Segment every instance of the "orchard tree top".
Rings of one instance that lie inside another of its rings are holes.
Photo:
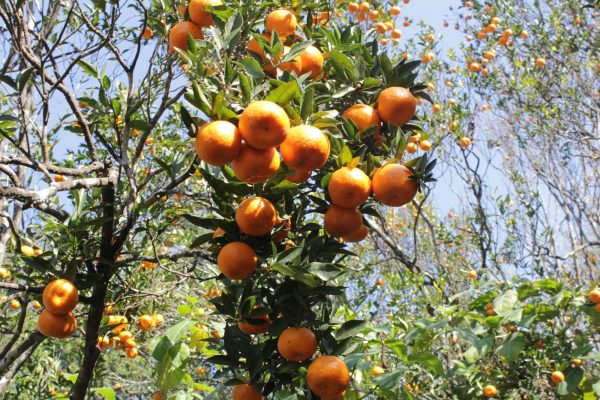
[[[534,3],[464,1],[442,24],[465,34],[465,41],[442,54],[443,38],[434,28],[410,19],[411,2],[237,3],[209,0],[182,2],[35,2],[6,0],[0,7],[3,56],[0,72],[0,316],[0,392],[11,398],[287,399],[355,399],[597,398],[600,394],[597,363],[600,295],[597,288],[600,229],[598,196],[598,70],[596,21],[599,6],[593,2],[547,0]],[[410,25],[419,25],[413,37],[401,38]]]

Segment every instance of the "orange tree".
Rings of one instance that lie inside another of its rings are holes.
[[[367,236],[362,215],[375,214],[378,201],[391,206],[405,205],[432,176],[433,163],[425,155],[403,164],[418,98],[428,99],[425,85],[417,82],[419,62],[392,62],[369,36],[352,24],[339,25],[330,20],[327,6],[306,2],[288,10],[276,4],[224,4],[193,1],[190,5],[92,2],[74,2],[68,5],[45,3],[38,10],[29,2],[6,2],[0,7],[7,58],[2,71],[2,172],[7,182],[0,190],[2,213],[2,259],[8,307],[4,322],[13,331],[3,343],[1,367],[3,390],[38,348],[61,349],[45,338],[74,337],[75,344],[55,368],[64,392],[24,378],[23,385],[34,398],[47,388],[51,396],[86,398],[94,379],[101,383],[102,357],[116,347],[131,360],[148,351],[156,361],[157,398],[162,398],[182,381],[190,348],[179,340],[192,328],[189,320],[175,325],[149,347],[138,343],[165,321],[154,299],[187,285],[192,288],[214,279],[221,281],[211,301],[225,326],[208,340],[220,373],[242,384],[235,387],[233,397],[242,398],[292,390],[300,397],[312,396],[303,381],[321,398],[340,398],[347,389],[352,397],[346,365],[337,357],[320,357],[302,374],[316,348],[309,341],[317,341],[320,354],[346,354],[356,346],[353,337],[365,322],[331,316],[343,289],[335,283],[350,253],[339,236],[353,242]],[[162,292],[153,286],[151,271],[164,271]],[[94,387],[95,396],[114,396],[114,389]],[[298,333],[285,327],[309,328]]]

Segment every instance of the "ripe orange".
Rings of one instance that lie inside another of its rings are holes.
[[[57,174],[56,176],[55,174],[54,181],[57,182],[62,182],[66,181],[66,177],[63,175]]]
[[[410,154],[416,153],[418,150],[418,145],[414,142],[409,142],[406,147],[406,151]]]
[[[238,326],[241,331],[247,335],[251,335],[262,334],[267,332],[271,323],[269,315],[265,313],[264,315],[256,316],[252,317],[252,319],[256,319],[264,321],[263,323],[253,324],[243,319],[238,320]],[[258,306],[253,307],[256,309],[262,307]]]
[[[213,121],[200,128],[195,139],[195,149],[200,159],[213,166],[222,166],[230,162],[237,157],[241,149],[241,136],[237,127],[233,124],[227,121]]]
[[[483,391],[485,396],[489,398],[495,397],[497,395],[497,391],[494,385],[488,385],[484,387]]]
[[[472,279],[476,279],[477,277],[477,272],[473,270],[470,270],[467,275],[468,275],[468,277]]]
[[[332,203],[341,207],[350,208],[354,208],[359,206],[366,201],[370,194],[371,190],[371,182],[369,178],[363,171],[358,168],[350,167],[342,167],[333,173],[328,188],[328,192],[331,198]]]
[[[361,3],[360,2],[359,9],[362,12],[366,12],[370,10],[371,6],[368,2],[365,1]]]
[[[190,0],[188,8],[190,19],[201,27],[210,27],[213,23],[212,17],[210,13],[204,9],[208,6],[217,6],[223,3],[219,0]]]
[[[45,288],[42,296],[44,305],[49,312],[56,314],[66,314],[74,309],[78,302],[79,298],[77,289],[73,283],[65,279],[59,279],[49,283]]]
[[[151,28],[147,27],[144,30],[142,35],[144,39],[148,40],[152,38],[153,36],[153,31]]]
[[[396,6],[394,6],[390,8],[390,14],[395,16],[400,14],[401,12],[401,8]]]
[[[286,177],[287,180],[294,183],[298,184],[306,182],[312,173],[313,172],[309,170],[307,171],[295,171]]]
[[[588,297],[591,302],[596,304],[600,303],[600,289],[594,289],[589,292]]]
[[[351,2],[350,2],[347,7],[347,10],[350,12],[354,13],[358,11],[359,9],[359,5],[357,3]]]
[[[120,332],[118,336],[120,341],[123,342],[124,342],[129,339],[132,339],[133,336],[131,332],[126,330],[124,330]]]
[[[151,329],[155,327],[155,322],[153,318],[149,315],[143,315],[138,318],[138,325],[142,331],[146,331]]]
[[[245,383],[234,386],[232,392],[232,400],[262,400],[262,394],[250,383]]]
[[[235,220],[241,231],[247,235],[254,236],[262,236],[271,232],[277,220],[277,213],[272,203],[267,199],[260,197],[254,197],[244,200],[240,205],[235,216]]]
[[[304,361],[312,357],[317,350],[318,344],[315,334],[309,328],[302,328],[290,327],[283,331],[278,340],[277,346],[279,352],[285,360],[296,362]]]
[[[362,226],[362,216],[357,208],[345,208],[335,205],[331,205],[324,216],[324,229],[332,236],[342,237],[356,232]]]
[[[254,184],[265,182],[274,176],[280,168],[280,157],[274,147],[267,148],[263,150],[258,150],[250,146],[246,143],[242,143],[240,154],[230,163],[236,177],[240,180],[247,183]]]
[[[401,38],[402,34],[402,31],[399,29],[393,29],[391,34],[392,38],[398,39]]]
[[[241,242],[233,242],[224,246],[219,253],[217,260],[217,263],[220,271],[229,279],[240,280],[250,277],[253,273],[257,265],[258,261],[255,251],[248,244]]]
[[[535,61],[535,65],[537,68],[541,68],[545,66],[546,64],[546,60],[543,58],[537,58]]]
[[[280,147],[281,155],[285,163],[290,169],[302,171],[313,170],[322,167],[326,162],[329,156],[330,148],[329,140],[326,134],[316,127],[305,125],[301,125],[289,129],[287,137]]]
[[[417,192],[418,186],[417,181],[409,179],[413,174],[407,167],[399,164],[388,164],[374,172],[372,183],[372,188],[374,196],[383,204],[394,207],[401,206],[408,203],[413,199]]]
[[[460,140],[460,144],[461,148],[465,149],[471,145],[471,139],[467,137],[461,137]]]
[[[240,117],[238,126],[242,138],[251,146],[256,149],[265,149],[280,145],[286,138],[288,129],[290,128],[290,122],[285,110],[274,102],[266,101],[258,101],[249,104]]]
[[[389,87],[381,92],[378,98],[377,110],[381,119],[395,126],[399,126],[403,125],[412,119],[416,110],[417,103],[416,99],[408,89],[399,87]]]
[[[553,371],[551,375],[551,379],[554,384],[558,384],[564,381],[565,379],[563,372],[559,371]]]
[[[309,365],[306,377],[307,383],[310,389],[317,395],[323,399],[340,399],[349,385],[350,378],[349,371],[345,363],[339,357],[326,355],[318,358]]]
[[[380,131],[381,124],[381,120],[376,110],[372,107],[368,105],[364,104],[355,104],[349,108],[343,113],[343,117],[348,120],[352,121],[358,128],[361,134],[365,132],[368,128],[373,126],[377,127],[376,133]]]
[[[374,366],[371,370],[371,374],[374,376],[378,376],[383,374],[386,371],[380,366]]]
[[[426,152],[431,150],[432,146],[431,142],[428,140],[421,140],[419,144],[420,148],[424,151]]]
[[[14,299],[9,302],[9,307],[13,309],[17,309],[21,307],[21,303],[18,300]]]
[[[265,22],[266,31],[270,33],[274,31],[278,33],[279,37],[284,38],[294,33],[297,24],[297,20],[295,15],[288,10],[283,9],[279,9],[273,11],[267,16]]]
[[[369,232],[367,227],[363,224],[358,230],[342,237],[343,241],[346,243],[354,243],[359,242],[363,240],[368,236]]]
[[[175,48],[178,48],[184,51],[188,51],[188,34],[194,39],[203,39],[203,34],[201,28],[192,22],[188,21],[182,21],[184,22],[179,22],[173,26],[169,32],[168,36],[169,44],[169,52],[173,53]]]
[[[139,353],[137,349],[138,348],[132,347],[126,349],[126,355],[127,357],[132,359],[137,357]]]
[[[302,75],[302,60],[299,54],[298,56],[295,57],[290,61],[278,64],[278,68],[289,73],[293,72],[298,76]],[[289,46],[284,46],[284,55],[288,54],[290,50]]]
[[[323,67],[324,63],[324,58],[322,54],[319,49],[314,46],[308,46],[300,53],[300,57],[302,65],[301,75],[308,73],[310,73],[310,78],[315,78],[321,71]]]
[[[70,312],[65,314],[54,314],[47,310],[43,310],[38,319],[38,330],[46,336],[57,338],[65,338],[70,336],[75,332],[77,325],[76,319],[74,317]]]

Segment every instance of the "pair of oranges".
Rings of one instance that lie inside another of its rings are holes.
[[[79,300],[78,291],[73,283],[65,279],[58,279],[48,284],[45,288],[42,295],[45,308],[40,315],[38,321],[38,330],[46,336],[57,338],[65,338],[71,336],[77,328],[77,321],[71,312],[76,306]]]

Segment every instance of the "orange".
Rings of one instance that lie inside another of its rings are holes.
[[[535,63],[536,67],[541,68],[545,66],[546,64],[546,60],[543,58],[537,58],[535,61]]]
[[[297,76],[302,75],[302,60],[299,54],[298,56],[295,57],[290,61],[278,64],[278,68],[289,73],[295,72]],[[289,46],[284,46],[284,56],[288,54],[290,50]]]
[[[223,3],[219,0],[191,0],[188,7],[189,15],[191,20],[195,23],[202,27],[209,27],[214,24],[210,12],[206,11],[204,7],[211,6],[217,6]]]
[[[408,89],[400,87],[391,87],[382,91],[378,98],[377,110],[381,119],[395,126],[399,126],[403,125],[411,120],[415,114],[417,103],[416,99]]]
[[[143,315],[139,317],[138,321],[138,325],[142,331],[146,331],[151,329],[155,327],[155,323],[153,318],[149,315]]]
[[[45,288],[43,292],[43,303],[47,310],[55,314],[66,314],[73,310],[79,301],[78,291],[73,283],[65,279],[59,279],[49,283]]]
[[[371,370],[371,372],[373,376],[377,376],[382,375],[385,371],[382,367],[378,366],[374,366]]]
[[[267,148],[263,150],[258,150],[250,146],[246,143],[242,143],[240,154],[230,163],[236,177],[240,180],[247,183],[254,184],[265,182],[275,175],[279,169],[280,165],[280,157],[274,147]]]
[[[153,31],[151,28],[147,27],[146,27],[143,32],[143,38],[147,40],[151,39],[153,36]]]
[[[65,338],[70,336],[75,332],[77,325],[76,319],[74,317],[70,312],[65,314],[54,314],[47,310],[43,310],[38,319],[38,330],[46,336],[57,338]]]
[[[308,73],[310,73],[310,78],[315,78],[321,71],[323,67],[324,63],[324,58],[322,54],[319,49],[314,46],[308,46],[300,53],[300,57],[302,65],[301,75]]]
[[[342,237],[343,241],[346,243],[354,243],[359,242],[363,240],[367,237],[369,232],[367,227],[363,224],[358,230]]]
[[[372,107],[368,105],[364,104],[355,104],[349,108],[343,113],[343,117],[348,120],[352,121],[358,128],[362,135],[368,128],[373,126],[377,127],[376,132],[380,132],[381,120],[376,110]]]
[[[283,331],[278,340],[277,347],[279,352],[283,358],[289,361],[298,362],[307,360],[313,356],[316,353],[318,345],[316,336],[310,329],[306,328],[290,327]]]
[[[418,150],[418,146],[416,143],[412,142],[409,142],[406,147],[406,151],[410,154],[416,153]]]
[[[118,336],[119,336],[119,340],[122,342],[124,342],[129,339],[132,339],[133,336],[131,332],[129,331],[123,330],[125,331],[121,331]]]
[[[195,149],[200,159],[213,166],[222,166],[230,162],[237,157],[241,149],[241,136],[237,127],[233,124],[227,121],[213,121],[200,128],[195,139]]]
[[[201,28],[192,22],[188,21],[184,21],[178,23],[173,26],[169,32],[168,36],[169,44],[169,52],[173,53],[175,48],[178,48],[184,51],[188,51],[188,34],[194,39],[203,39],[203,34]]]
[[[262,334],[267,332],[271,323],[269,315],[265,313],[264,315],[260,315],[252,317],[252,319],[261,320],[264,322],[260,323],[251,323],[241,318],[238,323],[239,329],[244,333],[248,335]],[[261,308],[261,306],[256,305],[254,308],[256,309]]]
[[[132,359],[137,357],[139,353],[138,352],[137,348],[133,347],[126,349],[126,355],[128,358],[132,358]]]
[[[339,357],[326,355],[318,358],[312,362],[308,369],[306,377],[307,383],[310,389],[317,395],[323,399],[340,399],[343,394],[349,385],[350,378],[349,371],[346,365]]]
[[[332,203],[341,207],[350,208],[354,208],[359,206],[366,201],[370,194],[371,190],[371,182],[369,178],[363,171],[358,168],[348,167],[342,167],[333,173],[328,188],[328,192],[331,198]]]
[[[329,140],[326,134],[316,127],[305,125],[301,125],[289,129],[287,137],[280,147],[281,155],[285,163],[290,169],[303,171],[312,170],[322,167],[326,162],[329,156],[330,150],[330,145]]]
[[[461,137],[460,140],[460,145],[462,149],[469,147],[471,144],[471,139],[467,137]]]
[[[422,150],[426,152],[431,150],[432,146],[431,142],[427,140],[423,140],[421,141],[420,141],[419,145]]]
[[[359,229],[363,223],[361,213],[355,208],[345,208],[334,205],[331,205],[324,215],[324,229],[332,236],[342,237],[353,233]]]
[[[279,37],[284,38],[294,33],[297,24],[297,20],[294,14],[288,10],[282,9],[272,11],[266,18],[265,23],[266,30],[270,33],[276,31]]]
[[[217,260],[217,264],[220,270],[227,278],[237,280],[245,279],[252,275],[257,265],[258,261],[255,251],[248,244],[241,242],[233,242],[224,246],[219,253]]]
[[[551,379],[554,384],[557,384],[563,382],[565,379],[563,372],[559,371],[553,371],[551,375]]]
[[[600,289],[594,289],[589,292],[588,297],[591,302],[596,304],[600,303]]]
[[[57,182],[62,182],[66,181],[66,177],[63,175],[57,174],[56,176],[55,174],[54,181]]]
[[[402,31],[399,29],[393,29],[391,34],[392,38],[398,39],[401,38],[402,34]]]
[[[224,234],[225,232],[222,228],[218,227],[214,230],[212,237],[212,239],[214,239]]]
[[[390,14],[395,16],[400,14],[401,12],[401,8],[396,6],[394,6],[390,8]]]
[[[477,272],[473,270],[470,270],[468,273],[468,277],[472,279],[476,279],[477,277]]]
[[[262,236],[271,232],[277,220],[277,212],[270,201],[261,197],[253,197],[243,201],[240,205],[235,216],[235,220],[241,231],[247,235],[254,236]]]
[[[240,117],[238,125],[241,136],[249,145],[256,149],[265,149],[280,145],[286,138],[288,129],[290,128],[290,122],[285,110],[274,102],[266,101],[258,101],[249,104]]]
[[[127,339],[122,343],[128,348],[133,348],[137,346],[137,344],[134,340],[130,338],[131,339]]]
[[[262,400],[262,395],[252,384],[248,383],[243,384],[235,385],[232,391],[232,400]]]
[[[351,2],[348,5],[347,10],[350,12],[354,13],[358,11],[359,9],[359,7],[357,3]]]
[[[365,1],[361,3],[360,2],[359,9],[361,12],[365,12],[369,11],[371,7],[370,3],[369,3]]]
[[[497,391],[494,385],[488,385],[484,387],[483,391],[485,396],[489,398],[495,397],[497,395]]]
[[[287,180],[294,183],[298,184],[306,182],[312,173],[313,172],[309,170],[307,171],[295,171],[286,177]]]
[[[388,164],[376,171],[373,177],[372,184],[373,195],[383,204],[394,207],[401,206],[408,203],[413,199],[417,192],[418,186],[417,181],[409,179],[413,174],[407,167],[399,164]]]

